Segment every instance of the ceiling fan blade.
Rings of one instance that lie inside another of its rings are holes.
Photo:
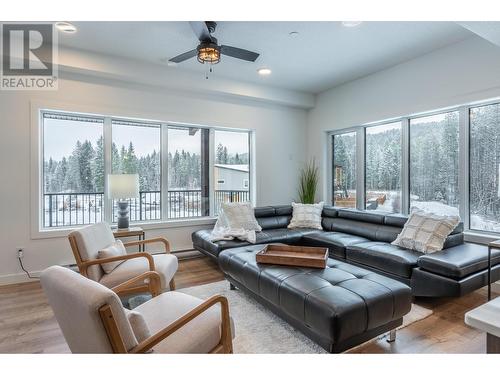
[[[186,52],[170,59],[169,60],[170,62],[179,63],[189,59],[197,55],[197,49],[193,49],[193,50]]]
[[[221,47],[221,53],[228,56],[244,60],[253,62],[259,57],[259,53],[252,52],[247,50],[229,46],[223,45]]]
[[[199,41],[206,41],[211,40],[211,37],[210,32],[205,22],[203,21],[190,21],[191,28],[192,28]]]

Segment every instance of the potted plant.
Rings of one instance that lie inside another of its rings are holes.
[[[319,170],[316,164],[315,159],[312,159],[305,167],[301,169],[300,173],[299,188],[299,202],[306,204],[315,204],[315,199],[316,191],[318,183],[319,175]]]

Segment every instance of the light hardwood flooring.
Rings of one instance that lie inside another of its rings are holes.
[[[351,353],[485,353],[486,345],[486,335],[467,326],[463,322],[465,312],[485,302],[486,291],[483,289],[460,298],[432,299],[418,299],[414,302],[435,312],[432,315],[398,331],[397,340],[391,344],[382,339],[349,352]],[[65,353],[70,352],[38,282],[0,287],[0,353]],[[207,258],[201,257],[179,261],[179,270],[176,275],[177,289],[222,280],[223,276],[214,262]]]

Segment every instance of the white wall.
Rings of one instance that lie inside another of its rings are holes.
[[[0,194],[1,199],[0,246],[0,284],[23,280],[17,261],[15,248],[22,245],[25,249],[25,266],[32,271],[41,270],[50,265],[75,263],[66,238],[34,239],[30,238],[30,109],[31,103],[40,101],[54,104],[63,103],[66,107],[95,108],[96,113],[102,107],[119,115],[238,128],[254,129],[256,150],[256,181],[257,205],[286,204],[292,200],[296,192],[299,165],[305,160],[305,151],[302,145],[306,135],[306,110],[249,100],[218,97],[212,99],[207,95],[201,96],[159,87],[147,86],[66,73],[60,79],[59,90],[51,92],[46,91],[16,92],[0,91],[0,169],[1,173]],[[175,249],[191,249],[190,233],[203,226],[193,227],[182,227],[150,231],[148,237],[162,235],[170,239]]]
[[[316,158],[320,162],[322,172],[321,185],[321,195],[324,200],[327,196],[326,175],[327,142],[326,131],[345,128],[405,115],[497,97],[500,97],[500,48],[478,37],[473,37],[466,40],[385,70],[345,84],[317,95],[315,108],[308,112],[308,156]]]

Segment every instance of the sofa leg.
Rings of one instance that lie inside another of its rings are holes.
[[[230,290],[236,290],[236,288],[231,282],[230,285]]]
[[[388,337],[386,341],[389,343],[391,343],[395,341],[396,339],[396,329],[392,329],[394,330],[391,330]]]

